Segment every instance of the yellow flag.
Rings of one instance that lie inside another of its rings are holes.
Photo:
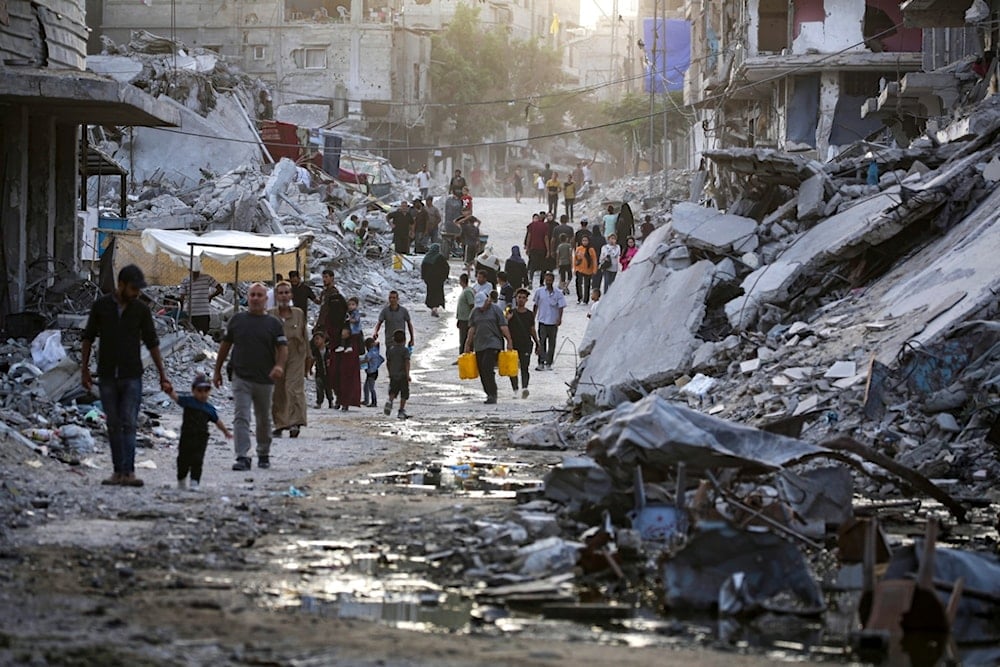
[[[553,12],[553,16],[549,31],[551,35],[557,35],[559,31],[559,19],[558,14],[554,13]]]

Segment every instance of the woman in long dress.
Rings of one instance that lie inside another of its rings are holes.
[[[439,244],[434,243],[430,245],[421,265],[421,276],[426,286],[426,294],[425,305],[431,309],[431,314],[435,317],[439,316],[438,310],[445,306],[444,284],[449,275],[450,267],[447,260],[441,253]]]
[[[277,305],[268,312],[279,319],[282,323],[288,347],[288,356],[283,377],[276,381],[272,401],[272,417],[274,425],[274,435],[279,436],[286,428],[292,438],[299,436],[299,429],[307,424],[305,386],[306,358],[309,353],[309,344],[306,317],[302,310],[291,305],[292,295],[292,285],[286,281],[280,281],[275,288],[275,298]]]

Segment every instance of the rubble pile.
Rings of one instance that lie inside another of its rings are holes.
[[[155,97],[165,95],[203,116],[207,115],[217,107],[219,91],[236,91],[247,110],[254,110],[254,117],[268,117],[270,94],[263,81],[245,73],[239,68],[227,63],[224,58],[214,51],[198,48],[190,49],[182,41],[156,35],[141,29],[133,32],[129,44],[117,45],[102,35],[102,59],[88,58],[88,66],[100,73],[106,73],[123,82],[130,83]]]
[[[997,352],[993,352],[997,281],[986,248],[997,247],[1000,225],[994,225],[1000,162],[992,143],[1000,129],[1000,106],[988,99],[962,118],[904,149],[878,149],[866,157],[861,148],[828,165],[760,148],[709,151],[718,182],[729,180],[733,203],[725,213],[684,201],[657,213],[669,222],[657,228],[603,301],[583,340],[573,402],[584,415],[653,393],[735,421],[760,426],[791,419],[813,439],[843,434],[876,444],[900,461],[972,496],[986,490],[985,480],[1000,472],[994,446],[983,440],[997,420]],[[620,318],[642,312],[622,328]],[[871,184],[865,179],[877,170],[882,175]],[[631,349],[624,359],[615,350]]]

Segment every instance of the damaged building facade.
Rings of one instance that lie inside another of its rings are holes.
[[[131,126],[173,126],[179,121],[175,111],[135,87],[84,72],[87,35],[83,0],[49,0],[41,2],[10,0],[0,7],[0,181],[0,226],[2,233],[3,294],[0,298],[0,310],[9,331],[9,316],[27,310],[26,293],[31,285],[53,282],[56,269],[79,269],[80,241],[77,219],[80,183],[89,169],[102,164],[100,160],[80,159],[81,125],[100,124]]]
[[[902,75],[922,69],[922,29],[904,26],[899,3],[894,0],[752,0],[727,3],[690,0],[686,4],[687,16],[692,25],[692,65],[685,83],[685,101],[698,108],[701,124],[692,141],[692,152],[721,147],[769,147],[807,153],[823,162],[837,153],[838,149],[882,130],[882,119],[861,116],[860,110],[866,99],[878,93],[881,80],[896,81]]]
[[[270,86],[275,119],[298,123],[303,118],[321,118],[321,125],[347,120],[349,129],[380,138],[380,143],[388,146],[426,143],[425,130],[430,126],[429,110],[422,105],[429,101],[430,36],[424,31],[402,29],[390,10],[362,0],[330,7],[321,2],[275,0],[259,3],[228,3],[221,6],[183,3],[165,4],[128,0],[117,2],[94,2],[87,17],[94,34],[120,44],[128,42],[133,32],[143,30],[170,36],[195,49],[218,53],[250,75],[262,78]],[[101,46],[91,41],[90,52],[99,54]]]

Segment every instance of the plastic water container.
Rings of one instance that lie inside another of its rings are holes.
[[[476,362],[476,358],[474,353],[464,353],[458,356],[459,379],[476,379],[479,377],[478,366]]]

